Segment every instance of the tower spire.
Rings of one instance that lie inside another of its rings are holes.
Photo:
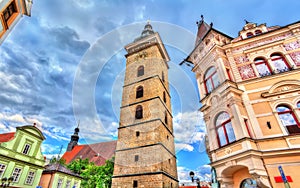
[[[71,137],[71,139],[68,145],[67,150],[67,151],[71,151],[78,143],[79,137],[78,132],[79,134],[79,127],[80,121],[79,119],[77,127],[74,129],[74,133]]]
[[[151,23],[150,25],[150,20],[147,20],[147,21],[146,25],[145,25],[143,30],[140,36],[133,41],[135,42],[139,40],[155,33],[153,29]]]

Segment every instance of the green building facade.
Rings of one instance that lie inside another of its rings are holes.
[[[44,169],[45,160],[41,152],[41,144],[45,138],[40,130],[35,126],[28,125],[28,126],[17,127],[15,132],[10,133],[0,134],[0,179],[12,179],[11,187],[34,188],[38,186],[42,173]],[[7,182],[1,182],[4,183],[9,183]]]

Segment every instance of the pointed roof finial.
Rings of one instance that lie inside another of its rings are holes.
[[[202,14],[201,16],[201,21],[205,20],[204,19],[204,16]]]
[[[244,20],[246,24],[251,23],[245,19]]]

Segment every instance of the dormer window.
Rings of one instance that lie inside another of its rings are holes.
[[[251,32],[249,32],[246,34],[247,38],[253,37],[253,33]]]
[[[262,31],[258,29],[259,30],[255,30],[255,35],[259,35],[262,34]]]
[[[23,154],[27,155],[28,154],[30,149],[30,145],[29,144],[25,144],[24,148],[22,152]]]

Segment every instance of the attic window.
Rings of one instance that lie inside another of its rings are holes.
[[[255,35],[259,35],[263,33],[262,32],[261,30],[255,30]]]
[[[253,33],[251,32],[249,32],[246,34],[247,38],[253,37]]]
[[[29,144],[25,144],[24,148],[22,152],[23,154],[27,155],[28,154],[30,149],[30,145]]]

